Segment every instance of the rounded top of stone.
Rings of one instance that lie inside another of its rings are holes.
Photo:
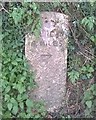
[[[52,16],[50,17],[52,18],[55,14],[56,16],[57,17],[61,19],[63,16],[63,20],[64,18],[67,19],[70,17],[68,15],[58,12],[41,12],[41,16],[44,17]]]
[[[44,26],[46,27],[47,26],[49,30],[49,26],[53,26],[54,27],[56,24],[56,26],[61,26],[62,25],[64,28],[65,30],[65,28],[68,29],[69,29],[69,16],[62,13],[56,12],[41,12],[41,20]],[[60,24],[61,24],[61,25],[60,25]],[[52,28],[52,29],[53,29],[53,28]]]

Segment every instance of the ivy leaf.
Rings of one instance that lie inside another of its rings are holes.
[[[11,89],[10,86],[7,86],[5,90],[5,91],[7,94],[10,90]]]
[[[10,100],[10,96],[7,94],[5,94],[5,101],[6,101]]]
[[[25,92],[25,88],[22,84],[18,83],[20,84],[17,84],[17,87],[20,94],[24,92]]]
[[[16,115],[18,111],[18,106],[17,105],[13,107],[12,112],[12,113]]]
[[[35,119],[39,119],[40,117],[40,115],[38,113],[36,116],[35,114]]]
[[[27,113],[21,112],[19,114],[20,118],[25,118],[26,117],[27,119],[26,114]]]
[[[32,8],[33,6],[33,11],[36,12],[37,7],[35,3],[31,4],[33,5]]]
[[[13,104],[17,106],[18,105],[17,101],[13,98],[10,99],[10,100]]]
[[[94,72],[94,71],[93,67],[89,67],[89,72]]]
[[[29,25],[31,25],[33,21],[34,20],[30,17],[29,16],[27,23]]]
[[[88,90],[84,92],[84,100],[89,100],[93,98],[93,94],[92,96],[91,91]]]
[[[5,111],[4,116],[3,114],[2,118],[11,118],[12,117],[10,111]]]
[[[22,62],[22,58],[16,58],[16,61],[20,62],[21,60]]]
[[[85,72],[86,71],[86,67],[84,66],[80,69]]]
[[[89,73],[85,75],[87,76],[88,79],[93,75]]]
[[[22,20],[22,16],[24,12],[21,8],[17,9],[19,8],[14,8],[13,12],[11,13],[11,17],[12,16],[14,21],[16,25]]]
[[[27,94],[23,94],[22,97],[23,100],[25,100],[29,97],[28,96]]]
[[[20,79],[21,82],[25,82],[23,81],[27,78],[24,76],[23,75]]]
[[[22,102],[20,102],[19,105],[22,110],[24,109],[24,103]]]
[[[12,103],[8,103],[8,105],[7,105],[9,110],[13,109],[12,108]]]
[[[17,61],[12,61],[13,66],[14,65],[18,65]]]
[[[91,108],[92,104],[92,101],[86,101],[86,104],[88,108]]]
[[[95,43],[96,45],[96,35],[94,36],[92,36],[90,37],[91,41]]]
[[[86,17],[82,19],[81,24],[87,25],[89,21],[88,21],[87,17]]]
[[[28,99],[26,101],[26,105],[29,107],[33,107],[33,103],[32,100]]]
[[[29,113],[31,113],[31,107],[27,107],[27,108],[26,112]]]
[[[19,102],[22,101],[22,97],[20,93],[17,97],[17,99]]]
[[[88,23],[88,26],[91,31],[94,25],[91,21]]]
[[[30,113],[26,115],[26,118],[30,118],[31,116],[31,114]]]

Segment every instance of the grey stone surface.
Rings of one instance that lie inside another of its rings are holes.
[[[65,15],[60,13],[50,12],[43,12],[41,13],[42,27],[41,32],[41,36],[39,40],[36,40],[35,36],[27,34],[25,37],[25,54],[30,64],[36,75],[35,81],[37,82],[38,86],[39,87],[33,90],[35,91],[30,91],[30,97],[35,100],[37,101],[41,100],[45,101],[45,105],[47,109],[47,111],[52,112],[53,112],[57,109],[59,109],[62,105],[62,101],[63,101],[66,90],[66,80],[67,62],[67,49],[68,31],[68,16]]]

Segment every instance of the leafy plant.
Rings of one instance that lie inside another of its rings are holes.
[[[95,111],[95,106],[96,108],[95,101],[96,96],[95,92],[96,88],[96,84],[94,84],[90,86],[91,87],[87,89],[84,93],[84,97],[82,103],[83,101],[86,107],[85,112],[86,117],[92,117]]]
[[[16,118],[14,117],[21,118],[33,118],[37,116],[42,117],[46,114],[46,110],[44,109],[42,109],[43,104],[39,106],[38,110],[35,106],[36,102],[35,104],[28,96],[28,90],[33,90],[36,85],[36,83],[34,81],[34,73],[28,72],[30,71],[26,60],[24,54],[24,37],[23,37],[26,33],[30,31],[34,33],[37,37],[37,33],[39,36],[40,22],[39,15],[39,11],[37,5],[34,3],[29,4],[29,3],[23,4],[25,3],[9,3],[6,9],[9,9],[7,13],[5,12],[3,12],[2,17],[3,17],[2,21],[3,45],[2,50],[3,48],[2,57],[2,80],[1,78],[2,86],[2,90],[3,100],[2,102],[3,106],[2,111],[3,113],[2,118]],[[35,108],[37,112],[35,113],[36,112],[32,112],[32,110],[34,111]],[[5,6],[6,8],[6,4],[5,2]],[[34,22],[35,20],[35,24]]]
[[[72,72],[68,72],[69,79],[70,79],[72,83],[75,83],[77,79],[78,81],[79,77],[79,72],[75,70],[70,71]]]
[[[88,27],[89,31],[90,30],[94,29],[95,19],[95,17],[94,16],[88,17],[90,16],[83,18],[81,22],[82,25],[83,23],[83,25]]]

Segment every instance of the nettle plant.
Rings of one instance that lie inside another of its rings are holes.
[[[34,74],[33,72],[29,72],[29,67],[24,55],[24,35],[30,31],[36,35],[37,36],[39,35],[40,23],[38,6],[34,3],[9,3],[5,3],[5,5],[6,11],[3,11],[2,18],[2,39],[3,43],[2,50],[2,77],[1,81],[2,85],[2,118],[34,118],[34,119],[38,118],[40,119],[45,116],[46,112],[46,111],[42,102],[39,103],[37,102],[32,101],[28,96],[27,92],[31,89],[32,91],[36,85],[36,83],[34,81]]]

